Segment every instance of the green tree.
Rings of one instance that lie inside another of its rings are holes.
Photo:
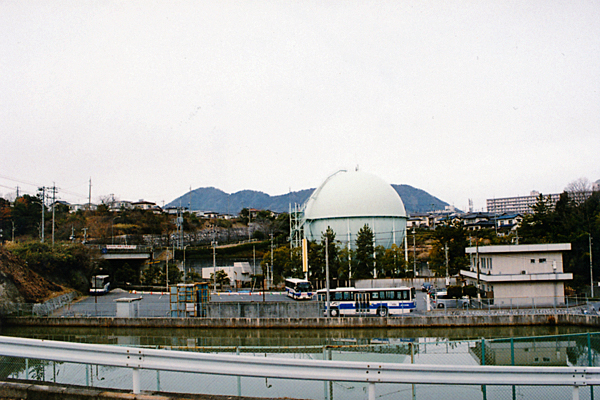
[[[291,277],[304,277],[303,273],[301,269],[301,254],[300,256],[301,249],[296,249],[290,250],[289,246],[279,246],[273,250],[273,264],[272,268],[273,274],[273,281],[275,285],[281,282],[286,278]],[[270,270],[271,258],[271,251],[266,251],[261,264],[263,271]]]
[[[120,285],[125,286],[132,284],[136,284],[139,280],[137,274],[138,276],[137,270],[130,265],[130,264],[126,262],[119,267],[114,269],[113,281],[116,285]]]
[[[28,195],[24,195],[15,200],[12,212],[12,219],[15,225],[15,236],[27,235],[33,238],[38,238],[40,235],[42,203],[40,199],[36,197]]]
[[[344,246],[340,248],[338,255],[339,265],[337,273],[338,279],[349,279],[353,272],[356,271],[356,252],[353,250],[348,248],[348,246]]]
[[[446,224],[437,227],[433,234],[434,244],[431,254],[430,261],[430,268],[434,269],[439,276],[446,276],[446,248],[447,250],[449,276],[457,275],[461,269],[466,269],[469,263],[469,260],[465,253],[465,249],[468,245],[468,239],[467,234],[461,223],[454,223],[452,224]]]
[[[321,243],[322,253],[323,251],[322,257],[324,265],[323,267],[325,268],[328,261],[329,271],[329,275],[330,279],[337,279],[339,276],[340,263],[340,259],[338,255],[339,250],[336,241],[336,235],[334,231],[329,226],[324,233],[322,233]],[[326,263],[325,252],[325,248],[327,248],[327,254],[328,260]],[[326,271],[324,270],[323,274],[325,279],[326,275]]]
[[[230,285],[231,281],[226,272],[222,270],[217,270],[216,273],[216,284],[221,288],[225,285]],[[210,278],[211,282],[215,282],[215,273],[210,273]]]
[[[309,279],[314,280],[325,280],[325,268],[324,251],[323,246],[319,243],[312,241],[308,241],[308,261]]]
[[[10,202],[4,198],[0,198],[0,244],[7,240],[11,240],[12,236],[12,219],[11,212],[12,208]]]
[[[522,238],[520,243],[524,244],[531,243],[551,243],[553,240],[554,218],[555,216],[550,205],[550,197],[544,197],[541,193],[536,200],[536,204],[532,207],[533,213],[525,216],[521,225],[520,234]]]
[[[149,265],[143,272],[142,277],[142,284],[145,285],[152,286],[161,284],[162,281],[164,281],[163,274],[164,276],[164,266],[162,266],[158,263],[154,263]]]
[[[389,249],[384,249],[381,245],[376,248],[377,255],[378,277],[397,278],[402,278],[406,276],[406,262],[404,256],[403,249],[394,243]]]
[[[352,279],[367,279],[373,277],[374,259],[374,236],[373,232],[369,226],[366,224],[358,231],[356,242],[356,272],[352,274]]]
[[[242,209],[239,213],[239,219],[242,224],[247,225],[249,225],[248,224],[250,220],[250,216],[249,209],[247,208],[242,208]]]

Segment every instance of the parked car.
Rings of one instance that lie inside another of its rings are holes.
[[[445,289],[436,291],[432,295],[432,302],[433,308],[441,308],[439,309],[448,308],[466,308],[470,306],[470,301],[468,297],[464,297],[459,299],[449,298]]]
[[[424,282],[422,285],[422,292],[429,292],[432,288],[433,290],[433,286],[432,284],[428,282]]]

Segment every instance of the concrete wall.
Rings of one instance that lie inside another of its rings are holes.
[[[55,399],[66,400],[209,400],[217,398],[221,398],[234,399],[234,397],[227,397],[193,394],[181,394],[159,393],[146,391],[142,394],[135,395],[129,391],[113,389],[94,388],[60,384],[55,384],[48,382],[21,382],[0,382],[0,399],[9,400],[19,400],[23,399],[38,400],[51,400]],[[263,400],[252,397],[244,397],[244,400]]]
[[[495,305],[530,306],[534,304],[537,307],[552,306],[556,303],[556,305],[561,306],[565,304],[564,293],[564,282],[560,281],[541,281],[534,284],[530,282],[507,282],[486,284],[493,286]]]
[[[491,313],[476,315],[469,314],[457,315],[414,315],[384,318],[372,317],[312,318],[160,318],[80,318],[74,317],[52,318],[10,317],[4,319],[3,326],[42,326],[105,327],[168,328],[231,328],[235,329],[258,328],[326,329],[331,328],[408,328],[449,327],[527,325],[568,325],[596,327],[600,326],[600,316],[589,314],[561,314],[557,313],[539,314],[506,314],[496,315]]]
[[[286,317],[300,318],[304,317],[315,318],[321,316],[319,309],[319,303],[315,301],[299,301],[295,302],[212,302],[207,305],[207,318],[277,318]]]

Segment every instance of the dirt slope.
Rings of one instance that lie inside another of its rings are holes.
[[[20,259],[4,248],[0,247],[0,303],[16,303],[21,302],[34,303],[38,303],[54,297],[65,292],[65,288],[47,280],[28,268],[26,264]]]

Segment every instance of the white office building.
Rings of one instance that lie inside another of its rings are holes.
[[[571,250],[571,243],[561,243],[557,244],[513,245],[505,245],[474,247],[466,247],[466,252],[471,259],[469,271],[461,270],[460,273],[469,285],[473,285],[480,288],[480,292],[487,303],[502,307],[521,306],[544,306],[561,305],[565,303],[564,283],[573,279],[572,273],[564,273],[562,252]]]

